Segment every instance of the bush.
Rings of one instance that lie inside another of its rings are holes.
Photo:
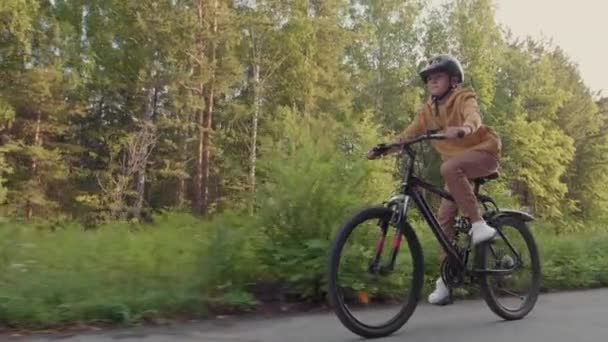
[[[149,227],[134,227],[126,223],[117,223],[86,231],[75,224],[53,232],[28,226],[3,224],[0,228],[0,264],[3,270],[0,276],[0,322],[11,325],[45,326],[77,321],[98,320],[127,323],[153,313],[168,315],[183,313],[201,315],[218,303],[239,307],[248,307],[254,304],[252,296],[243,296],[243,287],[256,276],[256,263],[241,218],[232,214],[227,214],[212,222],[205,223],[191,216],[182,214],[169,214],[158,218],[158,222]]]
[[[557,236],[546,234],[539,235],[539,247],[543,264],[543,288],[547,290],[561,290],[591,288],[608,286],[608,274],[605,269],[608,264],[608,234],[604,233],[597,234],[583,233]]]
[[[268,218],[254,218],[239,213],[227,212],[206,223],[186,214],[170,213],[157,217],[154,225],[143,227],[116,222],[87,232],[77,225],[67,225],[53,232],[27,225],[0,224],[0,266],[4,270],[0,275],[0,322],[6,325],[24,327],[45,327],[83,321],[98,321],[125,324],[162,316],[186,315],[203,316],[214,310],[248,310],[257,304],[250,290],[253,286],[271,280],[285,285],[294,297],[300,300],[323,299],[328,247],[332,234],[322,235],[336,229],[344,217],[337,214],[333,217],[337,224],[310,219],[309,224],[324,224],[316,230],[306,231],[295,221],[286,221],[293,225],[276,226],[278,232],[270,229]],[[604,269],[608,263],[608,234],[604,232],[555,235],[539,222],[532,226],[542,256],[543,290],[565,290],[608,286],[608,276]],[[425,294],[431,290],[438,273],[438,245],[428,230],[416,223],[416,230],[421,240],[425,256]],[[291,239],[289,234],[294,234],[298,239]]]
[[[258,213],[259,225],[267,240],[260,252],[261,260],[267,267],[267,281],[288,283],[292,291],[307,298],[322,299],[326,288],[326,269],[329,246],[337,230],[354,210],[368,204],[381,202],[393,190],[390,169],[385,161],[372,163],[364,161],[365,152],[380,139],[374,133],[374,128],[366,122],[354,127],[346,127],[327,118],[298,117],[286,110],[281,130],[285,132],[279,140],[266,143],[263,147],[265,158],[261,160],[261,173],[273,176],[266,178],[259,191],[258,197],[259,209]]]

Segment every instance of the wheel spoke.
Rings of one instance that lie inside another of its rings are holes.
[[[494,248],[493,244],[491,244],[490,243],[489,248],[492,254],[495,259],[498,259],[497,253],[495,249]]]
[[[526,297],[512,291],[506,289],[500,288],[499,287],[499,291],[503,292],[504,293],[508,294],[514,297],[518,298],[522,300],[525,300]]]

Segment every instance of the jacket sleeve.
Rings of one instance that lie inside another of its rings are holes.
[[[465,100],[462,107],[463,121],[463,126],[470,127],[471,129],[471,133],[473,133],[479,129],[482,123],[480,111],[478,104],[475,97],[470,97]]]
[[[424,112],[420,111],[415,117],[413,121],[397,136],[397,139],[402,142],[420,135],[424,134],[427,130],[424,118]]]

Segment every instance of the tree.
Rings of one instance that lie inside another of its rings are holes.
[[[495,21],[494,3],[490,0],[456,0],[453,4],[453,9],[449,18],[450,37],[454,45],[454,53],[462,59],[463,66],[466,71],[466,83],[471,85],[477,94],[481,109],[486,110],[492,103],[494,96],[495,80],[497,69],[497,60],[503,46],[502,39],[499,29]]]
[[[352,31],[356,38],[348,51],[348,62],[352,76],[352,85],[355,109],[360,112],[372,111],[387,130],[401,131],[419,108],[420,90],[412,88],[413,80],[417,80],[417,61],[419,57],[417,50],[418,21],[422,8],[421,1],[356,1],[351,13]]]
[[[188,86],[199,99],[199,104],[195,107],[197,112],[198,136],[198,146],[194,181],[195,191],[193,208],[201,214],[206,214],[209,209],[210,196],[209,192],[210,186],[211,158],[214,108],[216,104],[216,99],[224,95],[233,83],[240,69],[233,56],[234,45],[233,40],[237,37],[233,32],[233,27],[230,23],[234,13],[231,2],[220,0],[197,0],[196,7],[197,18],[194,38],[196,43],[189,52],[191,59],[189,64],[194,70],[193,85]],[[221,55],[217,51],[222,51]]]
[[[7,62],[3,67],[6,76],[0,90],[0,99],[3,109],[3,131],[10,141],[3,146],[4,157],[14,172],[7,178],[9,210],[14,214],[20,213],[29,220],[35,215],[45,215],[65,208],[69,201],[68,171],[67,164],[68,156],[79,149],[69,139],[68,115],[71,108],[64,100],[69,91],[70,79],[63,74],[61,69],[62,57],[56,53],[56,47],[61,45],[62,35],[53,12],[54,8],[51,3],[41,2],[30,10],[24,8],[29,2],[20,0],[7,9],[16,16],[7,28],[9,39]],[[56,191],[62,187],[65,191]],[[6,13],[5,7],[0,12]]]

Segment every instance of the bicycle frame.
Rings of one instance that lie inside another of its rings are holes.
[[[409,164],[401,186],[401,193],[407,197],[412,199],[439,243],[449,258],[458,265],[462,269],[466,268],[465,261],[459,255],[457,250],[453,247],[426,200],[419,190],[421,188],[437,195],[446,200],[454,201],[454,198],[447,192],[439,187],[432,184],[428,183],[414,175],[414,169],[415,155],[410,146],[405,146],[404,149],[409,156]],[[408,205],[410,201],[405,201],[404,205]],[[407,211],[406,207],[403,212]]]
[[[405,196],[403,212],[406,213],[410,198],[412,199],[416,206],[420,211],[428,225],[448,257],[453,263],[463,270],[465,269],[467,260],[466,255],[463,259],[450,242],[426,200],[419,190],[421,188],[437,195],[446,200],[454,201],[453,197],[443,189],[439,187],[429,183],[414,175],[415,154],[409,145],[405,145],[403,148],[409,156],[409,165],[407,165],[407,171],[403,180],[400,193]],[[478,195],[478,186],[475,193],[479,200],[493,202],[493,200],[485,196]],[[405,220],[405,214],[400,218]]]
[[[413,200],[415,204],[422,214],[429,227],[445,252],[449,261],[461,271],[466,271],[469,251],[467,246],[467,251],[461,256],[458,251],[451,243],[439,223],[426,200],[419,190],[421,188],[437,195],[446,200],[454,201],[453,196],[441,188],[429,183],[414,175],[415,152],[410,147],[415,143],[432,138],[434,134],[430,133],[425,136],[421,136],[406,144],[399,146],[409,155],[409,163],[401,185],[400,192],[388,201],[387,206],[396,206],[399,210],[396,224],[400,231],[405,223],[410,200]],[[392,244],[392,250],[388,264],[379,265],[380,258],[386,236],[387,226],[381,227],[382,235],[377,248],[376,255],[369,267],[370,272],[392,271],[401,242],[401,234],[396,234]],[[526,221],[532,220],[532,217],[524,213],[512,210],[500,210],[491,197],[479,193],[479,184],[475,184],[474,192],[477,199],[485,210],[484,217],[488,218],[497,217],[501,215],[510,215],[518,217]],[[512,270],[474,269],[474,273],[508,274]],[[519,254],[499,229],[498,235],[506,242],[508,246],[519,259]],[[491,203],[496,210],[490,211],[486,203]]]
[[[423,196],[419,191],[418,188],[423,188],[438,195],[443,198],[448,200],[453,201],[453,197],[443,190],[416,177],[411,177],[405,185],[406,187],[404,194],[412,199],[422,214],[425,220],[446,254],[462,268],[465,268],[464,260],[462,260],[456,249],[452,246],[425,198]]]

